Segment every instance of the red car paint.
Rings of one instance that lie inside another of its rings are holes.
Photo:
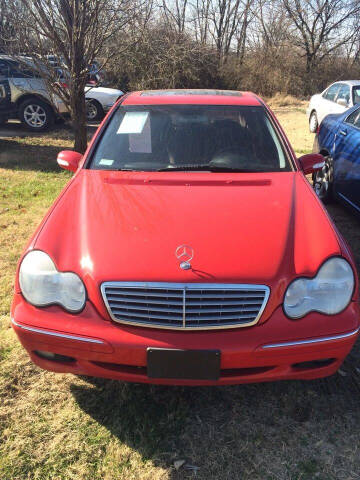
[[[287,318],[282,309],[284,294],[290,282],[299,276],[313,277],[325,259],[336,255],[345,257],[356,270],[349,248],[336,230],[305,177],[285,135],[270,112],[297,169],[291,172],[271,173],[133,172],[90,170],[83,167],[97,137],[105,127],[112,110],[104,120],[88,149],[77,172],[52,207],[29,243],[24,253],[32,249],[42,250],[51,256],[58,270],[75,272],[83,279],[88,295],[85,309],[80,314],[71,314],[56,306],[37,308],[27,303],[21,294],[17,274],[12,312],[13,326],[23,344],[36,364],[48,370],[98,376],[138,382],[189,385],[230,384],[288,379],[310,379],[329,375],[335,372],[355,342],[359,326],[358,287],[356,283],[352,300],[346,309],[338,315],[311,313],[296,321]],[[105,281],[135,281],[262,284],[270,287],[270,298],[257,325],[245,328],[201,331],[174,331],[119,324],[111,320],[101,295],[100,286]],[[146,370],[146,352],[148,347],[196,350],[217,349],[221,350],[221,375],[218,381],[167,379],[149,379]],[[178,96],[142,96],[136,92],[121,98],[124,105],[175,103],[215,105],[259,105],[261,101],[255,95],[248,93],[238,96],[204,95]],[[180,244],[190,244],[196,253],[190,270],[181,270],[173,253]],[[47,351],[75,358],[75,362],[68,364],[40,358],[34,351]],[[298,366],[299,363],[323,359],[334,359],[323,366]],[[265,349],[265,345],[298,342],[308,342]]]

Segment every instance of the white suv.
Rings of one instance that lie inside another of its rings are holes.
[[[360,104],[360,80],[350,80],[346,81],[341,81],[334,83],[321,93],[312,96],[307,110],[307,114],[309,119],[309,126],[310,132],[315,133],[318,127],[325,116],[329,114],[342,113],[356,104]]]

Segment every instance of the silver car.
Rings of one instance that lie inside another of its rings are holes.
[[[331,85],[321,93],[312,96],[307,110],[307,114],[309,119],[309,126],[310,132],[315,133],[319,125],[326,115],[333,114],[342,113],[356,104],[360,103],[360,80],[337,81]]]
[[[36,74],[29,66],[28,70],[23,62],[20,63],[11,57],[0,55],[0,124],[5,122],[9,119],[17,118],[29,129],[36,131],[42,131],[48,129],[61,114],[67,114],[67,109],[61,99],[50,93],[46,87],[46,82]]]

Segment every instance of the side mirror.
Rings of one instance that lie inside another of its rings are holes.
[[[347,100],[343,98],[339,98],[336,103],[341,106],[346,107],[348,107],[348,102]]]
[[[303,171],[305,175],[311,174],[317,171],[322,169],[324,167],[325,163],[324,157],[320,154],[309,154],[301,156],[298,160]]]
[[[79,153],[74,151],[68,150],[64,150],[59,153],[57,157],[57,162],[60,167],[66,170],[68,170],[74,172],[78,169],[80,162],[82,158],[82,154]]]

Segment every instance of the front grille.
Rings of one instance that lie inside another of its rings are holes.
[[[106,282],[101,285],[102,296],[112,319],[117,322],[152,327],[174,329],[201,329],[243,327],[253,325],[258,321],[266,305],[270,291],[269,287],[262,285],[221,284],[189,284],[146,282]]]

